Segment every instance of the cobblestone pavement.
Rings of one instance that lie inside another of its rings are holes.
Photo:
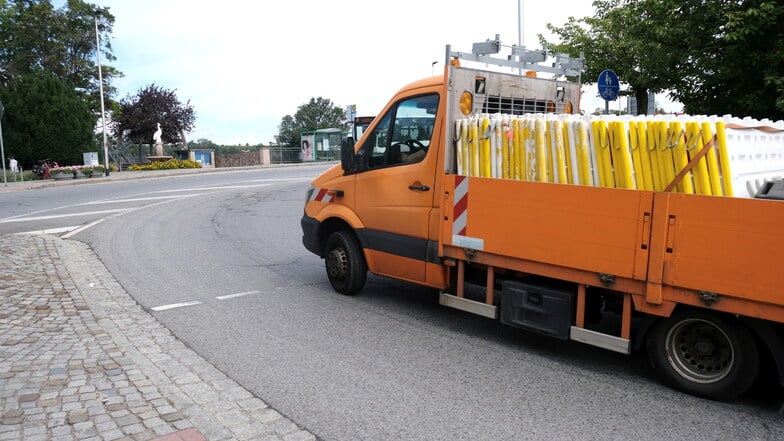
[[[167,440],[244,440],[293,441],[316,440],[315,436],[299,427],[229,378],[183,344],[127,294],[85,243],[51,236],[2,235],[0,239],[0,398],[0,441],[11,440]]]

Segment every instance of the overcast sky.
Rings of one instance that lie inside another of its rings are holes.
[[[182,103],[190,99],[197,116],[195,129],[188,135],[189,140],[204,138],[219,144],[267,144],[274,139],[283,116],[293,114],[312,97],[325,97],[341,108],[356,103],[358,115],[376,115],[398,89],[410,82],[442,71],[446,44],[452,44],[453,50],[470,51],[472,43],[500,35],[502,44],[518,43],[518,0],[445,1],[403,0],[380,2],[353,0],[300,0],[278,1],[224,0],[217,2],[174,0],[96,0],[95,4],[109,7],[116,19],[111,42],[116,60],[110,63],[126,76],[115,80],[118,100],[152,83],[175,92]],[[540,48],[536,34],[546,32],[546,23],[561,25],[571,16],[580,17],[594,14],[590,0],[523,0],[523,42],[529,50]],[[589,112],[605,103],[596,97],[595,89],[585,88],[582,108]]]

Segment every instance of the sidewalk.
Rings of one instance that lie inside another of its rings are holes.
[[[0,398],[0,440],[156,440],[160,441],[237,440],[296,441],[315,440],[315,436],[299,427],[219,371],[177,339],[128,295],[86,244],[53,236],[2,235],[0,239]]]
[[[77,185],[92,184],[104,182],[159,178],[200,173],[229,172],[253,169],[261,169],[287,167],[303,167],[328,164],[328,162],[309,163],[276,164],[259,166],[218,168],[210,167],[187,169],[179,169],[144,171],[120,171],[110,172],[109,176],[102,175],[90,178],[61,180],[61,181],[52,179],[42,180],[13,181],[12,175],[6,175],[7,182],[3,184],[0,173],[0,193],[4,192],[19,191]]]
[[[224,167],[220,168],[212,167],[143,171],[120,171],[110,172],[109,176],[103,175],[80,179],[71,179],[59,181],[53,179],[41,180],[13,181],[12,175],[8,174],[5,183],[2,182],[2,177],[0,173],[0,192],[20,191],[65,186],[91,184],[105,182],[160,178],[201,173],[227,173],[239,171],[295,167],[308,167],[340,164],[336,161],[319,161],[317,162],[272,164],[255,166],[233,167]]]

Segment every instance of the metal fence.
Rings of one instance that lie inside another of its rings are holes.
[[[291,146],[272,146],[269,148],[270,156],[270,162],[274,164],[301,162],[301,148],[297,146],[289,147]]]

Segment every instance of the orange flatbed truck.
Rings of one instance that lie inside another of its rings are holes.
[[[444,75],[421,80],[405,86],[393,97],[358,140],[344,139],[340,162],[312,181],[302,219],[303,245],[324,259],[328,278],[338,293],[355,294],[364,287],[367,272],[440,289],[440,303],[514,326],[623,353],[647,349],[650,361],[664,382],[687,393],[718,400],[731,400],[750,388],[764,365],[784,384],[784,205],[780,200],[727,197],[492,178],[458,173],[456,141],[461,135],[456,120],[478,113],[570,113],[579,110],[580,83],[536,78],[519,74],[528,69],[579,76],[581,61],[560,56],[555,64],[541,65],[540,53],[520,50],[508,59],[491,57],[499,40],[475,44],[472,53],[453,52],[447,45]],[[465,61],[510,68],[503,72],[459,66]]]

